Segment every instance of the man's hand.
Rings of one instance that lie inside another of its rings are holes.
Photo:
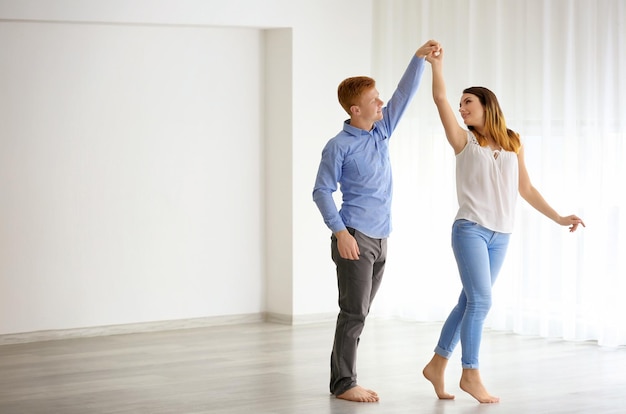
[[[340,255],[343,259],[354,260],[358,260],[360,253],[357,241],[347,230],[343,230],[334,234],[337,239],[337,247]]]
[[[423,58],[432,54],[438,56],[439,52],[440,52],[441,46],[437,41],[433,40],[429,40],[416,51],[416,56],[419,58]]]

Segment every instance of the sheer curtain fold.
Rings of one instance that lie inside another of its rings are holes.
[[[606,346],[626,345],[626,326],[621,317],[626,314],[626,266],[623,259],[626,255],[626,167],[626,107],[618,100],[626,95],[626,23],[626,7],[622,0],[530,1],[514,2],[499,0],[377,0],[374,4],[375,31],[373,72],[382,95],[392,92],[411,55],[426,39],[438,39],[444,47],[447,90],[452,107],[456,107],[463,88],[474,85],[487,86],[497,94],[510,128],[520,133],[526,149],[527,164],[533,183],[556,210],[564,215],[579,214],[588,226],[572,234],[537,212],[519,198],[516,225],[505,264],[494,288],[494,302],[487,326],[518,333],[576,340],[595,340]],[[454,156],[447,143],[431,96],[430,70],[427,66],[419,93],[395,134],[391,148],[395,184],[393,212],[394,230],[390,239],[390,257],[385,284],[372,312],[423,321],[441,321],[447,316],[462,289],[450,247],[450,229],[457,206],[454,183]]]

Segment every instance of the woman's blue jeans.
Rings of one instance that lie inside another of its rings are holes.
[[[462,219],[455,221],[452,227],[452,246],[459,271],[463,288],[457,304],[448,317],[443,326],[435,352],[444,358],[449,359],[460,339],[462,350],[462,367],[472,369],[480,367],[478,358],[484,322],[492,303],[492,287],[502,266],[511,234],[491,231],[476,223]]]

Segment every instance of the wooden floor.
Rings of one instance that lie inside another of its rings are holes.
[[[502,398],[499,404],[481,405],[457,387],[460,371],[459,350],[452,356],[448,374],[448,391],[457,395],[454,401],[438,401],[430,385],[421,375],[421,369],[431,356],[440,325],[369,319],[359,349],[359,379],[361,384],[378,392],[381,397],[380,403],[354,403],[336,399],[328,394],[329,356],[333,333],[333,323],[291,326],[263,323],[61,340],[0,346],[0,414],[176,413],[313,414],[491,413],[524,414],[559,413],[626,414],[626,348],[603,348],[591,343],[579,343],[533,338],[488,331],[484,336],[481,358],[483,379],[491,393]]]

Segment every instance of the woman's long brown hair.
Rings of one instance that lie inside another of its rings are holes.
[[[464,89],[463,93],[468,93],[477,96],[484,108],[485,114],[485,127],[486,133],[493,137],[497,145],[508,151],[518,152],[521,146],[521,141],[518,133],[508,128],[507,128],[505,119],[497,98],[493,92],[484,87],[475,86]],[[476,138],[481,146],[487,145],[487,141],[485,137],[476,133]],[[474,131],[474,127],[468,126],[470,130]]]

